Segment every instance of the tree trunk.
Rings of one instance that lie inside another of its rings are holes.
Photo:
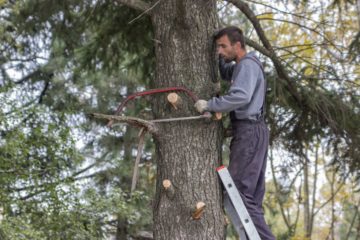
[[[304,175],[304,223],[305,237],[310,239],[311,237],[311,233],[310,229],[311,224],[310,219],[310,198],[309,181],[309,163],[307,158],[304,158],[304,163],[303,167]],[[307,156],[307,149],[304,155],[305,156]]]
[[[333,240],[334,240],[335,232],[336,221],[335,210],[335,194],[336,194],[334,189],[335,181],[335,172],[332,173],[331,190],[331,220],[330,235],[330,239]]]
[[[222,194],[218,178],[215,170],[220,164],[222,140],[222,128],[220,123],[215,121],[193,120],[189,121],[166,123],[159,123],[159,135],[155,138],[157,166],[157,182],[154,209],[154,238],[158,240],[181,239],[195,239],[199,240],[224,239],[224,217],[222,209]],[[159,2],[152,14],[155,35],[156,67],[156,76],[152,87],[157,88],[175,86],[183,86],[195,92],[200,98],[208,99],[215,93],[216,85],[215,63],[212,48],[212,35],[217,26],[216,0],[168,0]],[[155,118],[163,118],[198,115],[193,106],[194,102],[185,95],[180,94],[183,101],[177,110],[168,103],[165,96],[155,97],[153,108]],[[200,220],[193,220],[192,215],[196,205],[200,200],[206,204],[205,210]],[[170,180],[173,186],[174,192],[173,197],[167,196],[161,182],[166,179]]]
[[[127,239],[127,229],[128,225],[127,223],[127,219],[123,219],[119,214],[117,218],[116,234],[115,238],[116,240],[120,240]]]

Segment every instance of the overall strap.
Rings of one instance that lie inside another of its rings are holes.
[[[265,76],[265,72],[262,64],[258,59],[252,56],[247,56],[243,58],[242,57],[241,61],[247,59],[249,59],[255,62],[260,68],[263,74],[264,80],[264,98],[263,103],[261,109],[261,114],[260,118],[264,118],[265,114],[266,114],[266,110],[265,106],[266,102],[266,98],[267,82]]]

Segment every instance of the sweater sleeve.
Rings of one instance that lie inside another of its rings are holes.
[[[222,79],[227,81],[231,81],[232,75],[236,64],[234,62],[226,63],[224,59],[220,57],[219,60],[219,67],[220,75]]]
[[[236,75],[237,76],[233,79],[234,81],[227,94],[223,96],[211,98],[208,102],[208,110],[215,112],[229,112],[242,107],[250,103],[253,94],[256,87],[258,76],[261,69],[257,64],[250,60],[245,60],[238,64],[237,64],[234,70]]]

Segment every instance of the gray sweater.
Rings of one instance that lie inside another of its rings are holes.
[[[208,102],[208,110],[215,112],[229,112],[234,111],[234,116],[238,119],[251,119],[256,120],[261,114],[262,107],[264,102],[265,79],[261,68],[257,62],[250,58],[257,58],[254,52],[250,52],[240,60],[240,62],[236,64],[225,64],[224,62],[220,62],[220,69],[221,77],[225,80],[231,80],[232,84],[227,94],[223,96],[211,98]],[[257,59],[259,63],[261,62]]]

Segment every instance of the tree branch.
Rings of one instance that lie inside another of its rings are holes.
[[[314,47],[312,48],[319,47],[324,47],[330,44],[324,43],[317,43],[313,42],[315,43],[303,44],[296,44],[284,46],[275,46],[274,49],[278,50],[289,49],[287,48],[303,47]]]
[[[21,84],[27,81],[32,79],[33,77],[38,76],[41,74],[41,70],[39,69],[35,70],[35,71],[31,73],[19,80],[14,82],[16,84]]]
[[[245,40],[246,44],[252,47],[259,52],[265,56],[269,57],[272,61],[273,54],[268,50],[264,47],[254,41],[250,39],[245,37]],[[298,71],[290,66],[290,67],[297,75],[301,75]],[[277,57],[279,61],[281,61],[285,63],[286,65],[286,62],[282,59],[279,57]],[[302,78],[305,78],[305,76],[302,76]],[[284,68],[283,66],[280,67]],[[290,52],[289,50],[288,52]]]
[[[302,99],[297,90],[292,80],[283,66],[280,59],[276,55],[274,51],[261,26],[259,21],[254,13],[246,3],[240,0],[227,0],[239,9],[239,10],[245,14],[254,27],[260,40],[264,46],[267,51],[267,55],[273,62],[278,74],[280,79],[284,79],[286,82],[285,86],[295,100],[295,101],[300,108],[302,107],[303,103]]]
[[[273,51],[272,47],[265,34],[261,26],[259,21],[254,13],[246,3],[240,0],[229,0],[227,1],[231,3],[234,5],[242,12],[243,12],[250,21],[254,27],[254,28],[263,44],[265,48],[269,50],[270,52],[274,52]]]
[[[271,148],[270,155],[270,160],[271,172],[273,180],[274,186],[275,186],[276,198],[279,205],[281,214],[284,222],[288,229],[289,232],[291,229],[290,221],[287,217],[284,210],[285,209],[283,205],[283,201],[280,200],[280,192],[278,183],[276,179],[275,172],[275,170],[273,160],[272,150]]]
[[[272,131],[273,133],[271,135],[270,142],[271,142],[276,138],[282,133],[286,130],[290,128],[291,124],[293,124],[296,119],[299,116],[296,114],[295,113],[292,117],[281,126],[278,128],[276,129],[275,127],[273,131]]]
[[[268,57],[271,58],[272,54],[269,50],[252,40],[248,38],[245,37],[245,40],[246,44],[252,47],[258,51],[259,52],[263,54],[263,55]]]
[[[149,13],[161,0],[159,0],[155,3],[150,7],[150,6],[138,16],[130,21],[129,24],[133,23],[135,21],[140,18],[144,15]]]
[[[150,4],[145,2],[141,0],[118,0],[116,1],[122,4],[127,6],[136,10],[145,11],[152,6]]]
[[[112,115],[108,115],[97,113],[93,113],[89,115],[91,116],[98,119],[105,119],[111,121],[126,123],[129,125],[140,128],[144,128],[149,132],[153,134],[156,134],[158,130],[154,123],[151,122],[143,119],[132,117],[128,117]]]
[[[311,21],[315,23],[320,23],[310,18],[308,18],[304,16],[306,14],[310,14],[314,12],[309,12],[295,13],[284,11],[267,4],[259,2],[252,0],[247,0],[248,2],[252,2],[252,3],[261,5],[271,9],[277,11],[277,13],[281,13],[285,15],[290,15],[295,17],[302,18],[308,21]],[[303,13],[304,15],[302,15]]]
[[[334,194],[333,195],[328,198],[330,199],[328,199],[318,207],[316,211],[314,211],[313,216],[315,217],[323,207],[325,207],[331,200],[335,198],[336,195],[341,189],[345,184],[345,179],[334,192]]]
[[[357,214],[358,216],[359,212],[357,205],[358,207],[360,203],[360,201],[358,201],[358,204],[353,207],[357,209],[356,210],[351,222],[350,227],[349,225],[349,229],[346,235],[346,238],[344,239],[348,240],[352,231],[351,231],[354,225],[356,218],[357,220]]]
[[[46,80],[45,85],[43,89],[40,94],[38,102],[39,103],[41,104],[43,101],[43,99],[45,95],[47,90],[48,90],[49,86],[49,81],[47,81]]]
[[[295,58],[299,59],[304,62],[313,67],[314,67],[314,69],[318,68],[323,71],[331,75],[331,74],[335,73],[328,70],[321,65],[317,65],[308,60],[307,60],[303,57],[299,56],[297,53],[304,51],[305,51],[312,48],[313,47],[308,47],[310,48],[306,48],[300,49],[296,51],[291,51],[284,49],[282,50],[284,51],[288,53],[289,54],[284,54],[280,56],[280,60],[281,59],[290,55],[290,56],[294,56]],[[297,74],[301,75],[301,78],[306,79],[307,76],[304,75],[296,71]],[[315,58],[314,61],[317,61]],[[325,78],[328,79],[330,78]],[[283,61],[285,61],[284,59]],[[326,67],[328,67],[327,65]],[[318,77],[317,79],[319,79]]]
[[[299,28],[303,28],[313,32],[324,38],[327,42],[331,43],[331,42],[325,35],[314,28],[309,27],[304,25],[297,22],[292,21],[288,20],[272,18],[261,18],[258,20],[263,21],[267,21],[265,20],[271,21],[275,21],[282,22],[298,26]]]
[[[36,191],[25,196],[19,198],[19,200],[24,201],[35,196],[44,192],[46,192],[46,189],[43,189]]]
[[[66,181],[74,181],[82,178],[84,177],[76,177],[87,171],[98,165],[98,164],[102,162],[109,152],[107,152],[103,154],[98,158],[97,158],[96,162],[82,169],[81,169],[70,176],[64,178],[54,182],[46,182],[41,184],[35,185],[26,186],[22,187],[9,188],[6,190],[11,191],[13,191],[18,192],[28,190],[33,190],[31,189],[46,187],[50,185],[56,185],[62,183]]]

